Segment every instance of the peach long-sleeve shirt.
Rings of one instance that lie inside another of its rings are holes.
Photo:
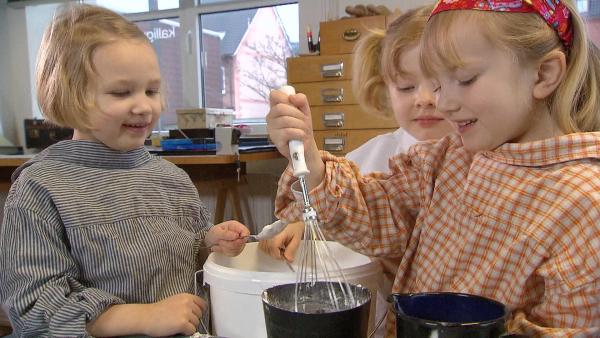
[[[414,145],[409,152],[390,159],[391,174],[376,173],[362,177],[359,170],[351,161],[322,152],[326,170],[323,182],[311,192],[311,199],[328,237],[369,256],[401,257],[393,288],[393,292],[455,291],[481,295],[503,302],[513,312],[508,326],[511,332],[548,337],[600,337],[600,132],[572,134],[528,143],[505,144],[494,150],[471,155],[465,151],[458,136],[452,135],[440,140]],[[276,215],[281,219],[295,220],[301,218],[301,205],[294,201],[291,185],[295,180],[289,167],[281,177],[276,203]],[[388,321],[388,332],[392,335],[393,328],[391,317]]]

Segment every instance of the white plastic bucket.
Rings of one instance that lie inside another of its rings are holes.
[[[242,253],[236,257],[229,257],[215,253],[210,254],[204,265],[204,282],[210,286],[211,312],[214,334],[231,338],[262,338],[267,337],[261,296],[263,290],[276,285],[296,282],[296,274],[289,269],[285,262],[273,258],[259,249],[258,243],[248,243]],[[359,284],[370,289],[372,295],[370,315],[370,331],[374,324],[376,301],[376,293],[381,277],[381,269],[378,263],[363,255],[355,252],[336,242],[328,242],[331,251],[338,262],[348,282],[354,284]],[[295,262],[292,266],[297,272],[298,268]]]

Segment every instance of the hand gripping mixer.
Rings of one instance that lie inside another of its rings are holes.
[[[354,307],[356,302],[352,290],[347,282],[342,270],[327,244],[325,237],[320,228],[316,211],[310,203],[306,180],[306,176],[310,173],[305,162],[304,147],[302,140],[291,140],[289,143],[290,157],[292,161],[293,175],[298,178],[302,195],[303,205],[303,219],[305,227],[303,241],[299,254],[299,267],[297,271],[294,299],[294,308],[296,312],[315,313],[332,312]],[[295,94],[295,89],[290,86],[284,86],[278,90],[290,95]],[[326,283],[317,283],[319,280]]]

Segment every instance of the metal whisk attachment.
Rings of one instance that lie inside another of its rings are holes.
[[[308,191],[306,184],[306,176],[310,173],[306,165],[304,154],[304,146],[301,140],[290,140],[289,145],[294,175],[298,178],[303,198],[303,219],[305,227],[303,241],[298,257],[299,267],[297,271],[294,299],[294,308],[296,312],[313,313],[333,312],[354,307],[356,302],[353,293],[339,264],[328,245],[324,235],[320,229],[317,214],[310,203]],[[290,86],[283,86],[280,90],[290,95],[295,94],[295,89]]]

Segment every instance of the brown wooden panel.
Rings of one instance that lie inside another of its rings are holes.
[[[378,129],[382,128],[387,129],[396,127],[396,123],[393,117],[386,118],[366,113],[361,109],[359,105],[346,105],[324,106],[316,106],[311,106],[311,112],[313,124],[313,129],[318,130],[362,129]]]
[[[320,22],[320,51],[321,55],[326,55],[345,54],[352,53],[356,42],[370,30],[375,29],[384,30],[386,26],[386,16],[371,16],[367,17],[342,19],[333,21]]]
[[[341,105],[356,104],[357,102],[352,92],[351,83],[350,79],[343,81],[329,81],[305,83],[291,83],[295,88],[297,93],[304,93],[307,97],[311,107],[317,105]]]
[[[358,130],[320,131],[314,130],[314,137],[319,148],[326,150],[334,154],[342,156],[363,144],[370,139],[378,135],[396,130],[396,128],[391,129],[364,129]]]
[[[322,81],[326,81],[347,80],[352,78],[352,54],[346,54],[344,55],[331,55],[309,56],[292,57],[287,59],[287,71],[288,83],[296,83]]]

